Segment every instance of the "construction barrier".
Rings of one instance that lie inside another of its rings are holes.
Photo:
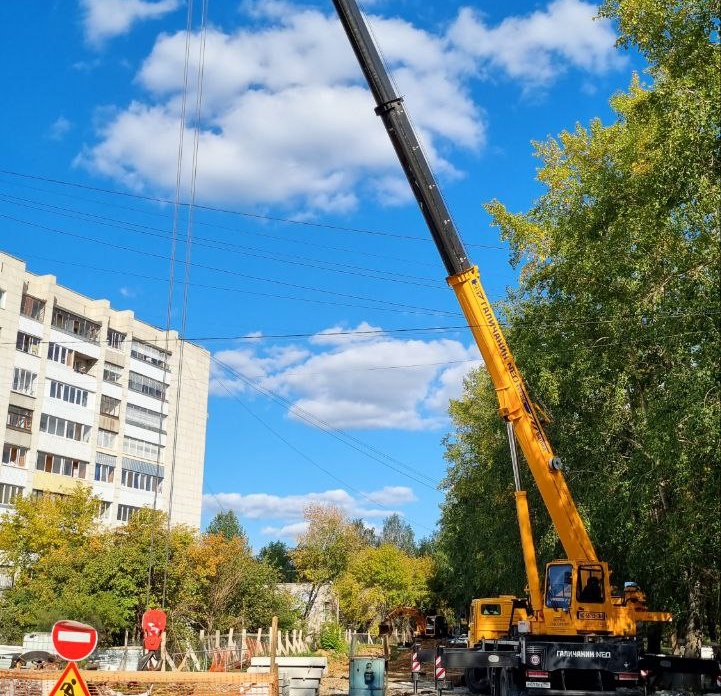
[[[200,672],[106,672],[81,669],[80,674],[87,685],[90,696],[219,696],[227,694],[238,696],[279,696],[277,674],[233,672],[216,673]],[[48,696],[61,676],[62,671],[14,669],[10,670],[0,670],[0,696]],[[82,696],[80,692],[63,696]]]
[[[446,676],[446,672],[445,668],[442,663],[442,658],[441,654],[437,654],[435,658],[435,678],[436,682],[440,682],[444,681]]]
[[[421,672],[421,664],[419,658],[418,652],[415,647],[412,653],[411,666],[411,672],[415,674]]]

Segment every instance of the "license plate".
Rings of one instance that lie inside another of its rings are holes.
[[[550,689],[551,687],[550,682],[534,681],[526,681],[526,688],[537,688]]]

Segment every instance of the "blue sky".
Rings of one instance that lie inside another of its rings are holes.
[[[179,0],[57,0],[44,3],[1,3],[0,20],[7,29],[0,53],[5,69],[6,99],[2,112],[3,154],[0,175],[0,249],[24,259],[30,272],[56,274],[58,282],[164,328],[170,299],[171,326],[213,353],[204,486],[204,524],[219,510],[234,509],[256,549],[277,538],[292,544],[308,502],[331,502],[376,527],[393,511],[404,516],[420,539],[433,531],[442,497],[436,486],[445,473],[442,439],[449,431],[447,399],[459,395],[464,374],[480,362],[434,248],[330,2],[209,2],[204,33],[201,2],[196,4],[187,41],[188,7]],[[514,211],[527,210],[540,193],[531,143],[598,116],[609,122],[608,97],[628,84],[635,59],[614,48],[614,27],[594,18],[596,6],[580,1],[481,3],[374,0],[363,5],[461,233],[494,301],[516,282],[506,250],[481,205],[496,197]],[[174,212],[175,195],[196,207]],[[169,282],[172,255],[175,261],[172,292]]]

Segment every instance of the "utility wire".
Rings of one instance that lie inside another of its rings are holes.
[[[389,232],[337,225],[333,224],[263,215],[249,212],[196,204],[197,209],[254,219],[284,223],[284,224],[318,228],[405,240],[427,243],[432,242],[432,238],[425,236],[420,237]],[[81,184],[48,177],[43,177],[4,169],[0,169],[0,174],[76,188],[104,193],[112,195],[167,205],[172,205],[173,201],[159,197],[148,196]],[[504,246],[469,244],[475,247],[502,250],[506,250]]]
[[[153,258],[166,259],[164,255],[142,250],[123,244],[118,244],[94,237],[64,230],[0,213],[0,217],[24,225],[78,239],[96,244]],[[421,281],[406,281],[402,275],[388,273],[384,275],[373,275],[369,273],[352,272],[347,270],[337,270],[327,267],[321,270],[340,272],[346,275],[355,275],[371,280],[380,280],[387,282],[406,284],[440,290],[442,286],[438,283]],[[266,256],[244,252],[248,256],[253,256],[274,262],[287,263],[308,268],[318,268],[318,266],[311,263],[306,263],[279,258],[275,256]],[[245,277],[253,277],[224,268],[219,268],[196,263],[191,263],[192,266],[220,273]],[[291,283],[282,283],[289,286]]]
[[[281,285],[311,292],[324,293],[346,298],[374,302],[395,307],[426,311],[425,309],[385,300],[376,299],[308,286],[291,283],[285,281],[255,276],[219,267],[209,266],[204,264],[192,263],[193,267],[209,271],[260,282],[267,284],[271,282],[275,285]],[[160,260],[168,260],[166,256],[152,252],[141,251],[127,246],[104,241],[78,234],[52,228],[36,223],[20,220],[0,213],[0,218],[9,219],[30,226],[96,243],[113,248]],[[275,293],[270,295],[272,297],[276,297]]]
[[[331,478],[338,482],[345,490],[350,491],[361,497],[376,506],[392,512],[392,509],[377,501],[367,494],[353,487],[328,469],[324,467],[312,458],[303,452],[256,414],[249,409],[226,384],[221,381],[220,384],[228,393],[232,397],[236,400],[247,413],[288,447],[313,466],[324,473]],[[432,532],[432,529],[422,524],[409,519],[404,516],[407,520],[415,526],[426,530]]]
[[[421,261],[414,255],[404,258],[370,252],[366,249],[353,249],[315,242],[307,237],[295,238],[213,223],[201,220],[196,220],[196,227],[201,227],[228,232],[245,237],[249,236],[282,242],[284,244],[294,244],[343,253],[347,256],[364,256],[406,265],[411,264],[435,268],[439,267],[437,261]],[[54,195],[121,210],[154,217],[167,218],[164,213],[99,201],[90,198],[64,193],[53,192]],[[42,206],[52,209],[66,210],[77,215],[109,220],[114,219],[89,213],[84,213],[77,209],[55,206],[32,199],[24,199],[6,194],[10,199],[15,198],[35,203],[38,210]],[[40,192],[44,194],[49,192],[45,189],[21,183],[13,182],[13,186]],[[220,239],[209,237],[205,238],[195,235],[195,239],[203,240],[223,244],[231,244]],[[115,219],[120,224],[127,226],[154,228],[136,223]],[[502,249],[500,247],[487,247],[492,248]]]
[[[260,385],[216,357],[211,355],[211,360],[218,366],[238,379],[245,385],[276,403],[288,409],[300,420],[309,425],[326,433],[350,447],[402,475],[432,490],[437,490],[437,483],[429,477],[422,474],[418,474],[412,468],[381,451],[365,443],[343,430],[335,428],[322,419],[297,406],[275,392]]]
[[[338,262],[300,256],[286,257],[269,250],[228,243],[220,240],[209,240],[203,237],[194,239],[196,245],[211,249],[238,254],[247,257],[260,259],[278,263],[300,266],[338,273],[394,282],[401,282],[431,288],[445,288],[445,284],[439,280],[408,275],[401,277],[396,273]],[[128,223],[97,215],[83,213],[73,214],[66,209],[41,203],[40,206],[56,211],[57,215],[101,224],[110,227],[163,240],[170,240],[170,236],[160,229],[134,223]],[[27,200],[0,195],[0,199],[17,206],[28,207],[32,209],[43,209],[36,206],[28,206]],[[84,237],[101,243],[105,241],[96,237]]]

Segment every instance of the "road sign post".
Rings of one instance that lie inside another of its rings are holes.
[[[55,650],[59,656],[65,660],[72,662],[83,660],[91,655],[97,644],[97,631],[91,626],[74,621],[58,621],[52,628],[52,639]]]

